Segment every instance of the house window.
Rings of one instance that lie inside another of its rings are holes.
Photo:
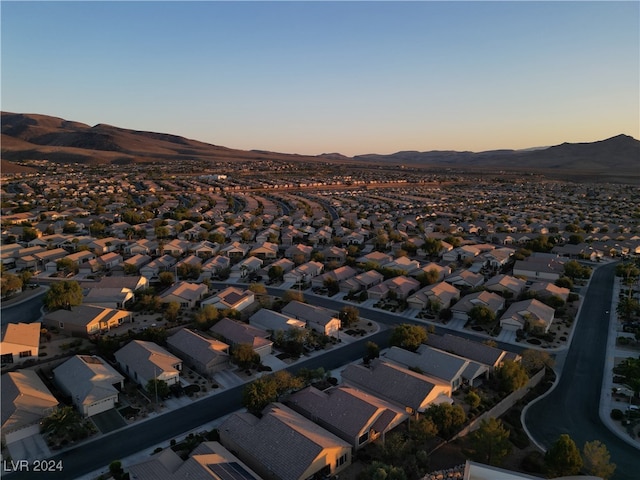
[[[362,445],[364,443],[368,441],[369,437],[369,433],[367,430],[367,432],[359,437],[358,441],[358,445]]]
[[[23,351],[19,353],[19,357],[21,358],[32,357],[31,350],[26,350],[28,351]]]
[[[13,355],[12,353],[8,353],[6,354],[2,354],[0,357],[0,362],[3,364],[9,364],[13,363]]]
[[[339,467],[343,465],[347,462],[347,458],[348,456],[349,455],[345,454],[338,458],[337,463],[337,467]]]
[[[64,329],[64,322],[59,322],[59,327],[60,329]]]

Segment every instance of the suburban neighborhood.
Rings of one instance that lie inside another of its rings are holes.
[[[562,366],[581,318],[595,271],[615,267],[614,294],[599,317],[610,331],[604,370],[600,408],[607,426],[621,441],[639,448],[640,422],[640,192],[631,186],[582,184],[512,175],[506,180],[478,174],[428,173],[412,168],[383,170],[269,162],[218,164],[216,171],[197,172],[185,167],[84,168],[40,161],[47,174],[2,174],[2,214],[2,455],[5,473],[19,475],[19,459],[33,463],[125,431],[242,388],[242,403],[212,419],[82,472],[77,478],[176,478],[308,479],[555,478],[565,474],[554,466],[553,448],[541,449],[522,420],[528,407],[564,374]],[[342,354],[349,359],[337,367],[325,368],[322,361]],[[505,440],[488,454],[484,435]],[[576,471],[607,479],[617,477],[581,469]],[[318,368],[298,367],[305,361],[317,362]]]

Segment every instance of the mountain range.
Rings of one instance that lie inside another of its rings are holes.
[[[309,156],[256,150],[237,150],[163,133],[131,130],[103,124],[93,126],[46,115],[1,112],[1,155],[3,172],[16,171],[20,166],[13,162],[43,159],[63,163],[106,164],[126,164],[142,162],[254,161],[258,160],[327,162],[409,166],[442,168],[548,172],[553,171],[559,174],[576,174],[596,176],[640,176],[640,141],[626,135],[620,135],[604,140],[587,143],[564,143],[560,145],[522,150],[497,150],[481,152],[457,151],[403,151],[388,155],[371,154],[349,157],[336,153]]]

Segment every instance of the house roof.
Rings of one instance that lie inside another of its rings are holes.
[[[504,300],[500,295],[487,291],[481,291],[479,292],[475,292],[465,296],[454,305],[451,308],[452,311],[460,311],[468,313],[474,306],[485,306],[495,313],[504,306]]]
[[[205,284],[196,284],[182,281],[175,284],[159,296],[163,299],[172,296],[174,296],[187,301],[196,301],[207,292],[208,288]]]
[[[527,317],[534,321],[540,321],[547,325],[551,323],[554,317],[555,310],[536,299],[531,299],[513,303],[502,316],[500,320],[513,319],[523,325],[527,322]]]
[[[174,365],[182,363],[180,359],[153,342],[137,340],[133,340],[114,353],[118,362],[134,367],[137,372],[146,379],[151,379],[156,378],[163,373],[175,374],[179,372]]]
[[[167,342],[169,346],[186,353],[192,358],[206,365],[222,356],[228,357],[227,353],[229,345],[217,340],[206,338],[188,329],[181,329],[177,332],[168,338]]]
[[[244,323],[235,321],[225,317],[220,320],[208,330],[211,332],[219,335],[234,344],[240,344],[244,343],[249,344],[255,349],[265,346],[273,342],[267,340],[270,334],[264,330]]]
[[[385,431],[390,425],[394,425],[401,418],[407,418],[407,413],[376,397],[357,389],[344,385],[325,391],[321,391],[311,386],[293,394],[289,398],[287,403],[295,410],[300,412],[311,418],[320,420],[331,426],[336,430],[344,434],[343,438],[353,439],[360,435],[365,429],[371,427],[377,422],[378,432]]]
[[[445,385],[434,379],[430,379],[424,375],[414,372],[403,367],[376,359],[369,368],[362,365],[349,365],[341,373],[342,378],[346,381],[400,405],[406,406],[418,411],[425,401],[433,392],[437,385]]]
[[[33,347],[39,347],[40,341],[40,333],[42,325],[38,322],[34,322],[32,323],[8,323],[2,337],[2,343],[8,343]]]
[[[37,422],[46,415],[47,410],[58,405],[57,400],[34,371],[25,369],[19,371],[9,372],[1,376],[1,421],[2,428],[5,432],[19,429]]]
[[[326,325],[336,318],[331,311],[321,307],[308,304],[293,300],[286,305],[282,310],[283,314],[291,316],[295,318],[320,325]]]
[[[113,319],[129,317],[130,313],[126,311],[96,306],[83,304],[78,306],[73,306],[70,310],[62,309],[51,312],[45,316],[45,320],[50,321],[68,323],[80,326],[87,326],[94,322],[109,322]]]
[[[429,335],[425,343],[430,346],[444,351],[456,354],[490,367],[495,367],[505,360],[517,358],[517,355],[511,353],[482,343],[466,339],[449,334],[443,335]]]
[[[57,383],[61,384],[78,403],[89,405],[118,394],[118,390],[113,385],[122,381],[125,378],[100,357],[84,355],[76,355],[54,369],[54,374]]]
[[[246,453],[250,455],[268,471],[273,472],[276,477],[283,480],[298,480],[304,473],[322,454],[326,448],[340,448],[349,449],[351,445],[280,403],[273,403],[266,407],[260,419],[249,413],[234,413],[221,424],[219,429],[223,434],[232,438]]]

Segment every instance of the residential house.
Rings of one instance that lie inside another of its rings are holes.
[[[371,264],[377,267],[381,267],[393,261],[393,257],[387,254],[381,252],[375,251],[355,259],[358,264]]]
[[[251,249],[251,245],[241,243],[237,241],[236,241],[224,246],[219,250],[219,254],[225,256],[229,257],[233,261],[239,261],[247,255]]]
[[[299,264],[310,261],[312,250],[313,252],[313,247],[307,245],[301,244],[296,244],[286,249],[284,253],[284,257],[294,261],[294,263]]]
[[[397,277],[391,278],[382,283],[386,285],[390,292],[394,292],[398,299],[406,300],[407,298],[418,290],[420,286],[420,282],[413,278],[402,275]]]
[[[499,311],[505,308],[505,299],[495,293],[487,291],[481,291],[472,293],[463,297],[450,308],[454,319],[469,320],[469,313],[475,306],[483,306],[491,310],[496,317]]]
[[[363,273],[342,281],[340,284],[340,290],[343,292],[357,292],[363,290],[367,290],[383,282],[384,280],[384,276],[375,270],[370,270]]]
[[[515,261],[513,272],[513,276],[520,276],[533,281],[541,280],[554,282],[560,278],[564,272],[564,261],[556,255],[535,253],[523,260]]]
[[[21,363],[29,359],[33,360],[38,359],[40,342],[40,334],[42,325],[37,321],[32,323],[8,323],[3,330],[3,334],[0,343],[0,357],[2,365],[8,364]]]
[[[53,412],[59,403],[34,370],[24,369],[6,373],[1,376],[1,430],[1,438],[4,445],[35,435],[40,433],[40,421]]]
[[[443,281],[438,283],[426,286],[407,298],[407,302],[409,307],[421,310],[437,305],[441,308],[448,308],[456,301],[460,298],[460,291],[452,285]]]
[[[186,364],[204,376],[211,378],[213,374],[226,368],[229,363],[229,345],[220,341],[205,337],[193,331],[183,328],[168,338],[167,343],[169,350],[184,360]]]
[[[482,250],[478,246],[474,245],[466,245],[457,247],[450,251],[446,252],[442,255],[442,260],[448,262],[452,262],[468,260],[472,260],[480,254]]]
[[[251,345],[254,351],[263,359],[272,353],[273,342],[269,339],[270,333],[265,330],[240,322],[224,317],[208,330],[213,335],[220,338],[227,343],[232,346],[240,344],[247,344]]]
[[[114,408],[118,402],[118,396],[124,385],[124,377],[100,357],[85,355],[76,355],[57,367],[53,371],[55,382],[64,393],[70,397],[73,403],[81,414],[86,417],[98,414]]]
[[[567,301],[570,293],[570,289],[563,287],[557,287],[554,283],[548,282],[535,282],[529,286],[528,291],[533,294],[537,298],[547,298],[553,296],[555,296],[561,299],[565,302]]]
[[[425,342],[428,346],[466,358],[485,366],[492,372],[506,360],[519,361],[520,355],[513,353],[475,341],[467,339],[451,334],[444,335],[429,335]]]
[[[329,280],[334,281],[339,285],[341,281],[342,282],[356,275],[357,271],[349,266],[342,266],[318,276],[312,279],[312,287],[316,288],[320,288],[324,286],[325,282]]]
[[[220,480],[262,480],[259,476],[238,458],[217,442],[203,442],[190,453],[188,458],[184,460],[170,448],[166,448],[150,457],[127,467],[129,478],[139,480],[183,480],[187,478],[195,479]]]
[[[102,333],[111,330],[132,319],[130,312],[109,308],[83,304],[78,306],[73,306],[68,309],[60,309],[46,314],[43,318],[43,326],[50,328],[55,328],[68,335],[77,336],[88,336]]]
[[[449,283],[455,286],[463,289],[470,288],[477,288],[481,286],[484,282],[484,276],[478,273],[474,273],[469,270],[458,270],[445,278],[445,282]]]
[[[207,278],[211,278],[220,275],[224,270],[230,269],[231,265],[231,259],[228,257],[220,255],[216,255],[216,256],[206,260],[202,267],[202,277]]]
[[[292,282],[294,283],[311,281],[311,279],[318,275],[322,273],[324,266],[321,262],[310,261],[299,266],[293,270],[285,274],[283,278],[285,282]]]
[[[445,382],[412,371],[406,368],[376,358],[369,367],[352,364],[348,365],[341,373],[342,380],[347,385],[357,388],[391,402],[413,415],[422,412],[432,404],[446,402],[450,404],[451,386]]]
[[[174,266],[176,265],[177,261],[175,258],[170,255],[166,254],[154,260],[140,268],[140,274],[145,277],[150,281],[158,279],[159,274],[166,271],[175,270]]]
[[[404,275],[416,275],[420,270],[420,262],[416,260],[413,260],[405,256],[403,256],[394,259],[390,262],[384,265],[383,268],[386,268],[394,270],[399,270],[405,272]]]
[[[324,260],[326,264],[334,263],[339,265],[343,265],[346,261],[347,255],[346,249],[335,246],[331,246],[322,251],[322,253],[324,256]]]
[[[338,336],[341,323],[340,319],[335,316],[333,312],[322,307],[317,306],[304,303],[295,300],[288,303],[282,310],[283,314],[294,318],[306,322],[306,327],[319,333],[331,336]]]
[[[350,444],[282,404],[273,402],[264,409],[260,418],[246,412],[233,413],[219,426],[220,442],[233,452],[244,462],[264,479],[275,480],[306,480],[316,475],[329,477],[337,474],[351,464],[351,448]]]
[[[554,319],[555,310],[536,299],[530,299],[513,303],[500,318],[500,326],[506,330],[518,330],[520,329],[534,331],[540,333],[547,333]]]
[[[145,388],[149,381],[155,379],[165,381],[168,385],[179,384],[181,380],[179,376],[182,369],[182,360],[173,355],[163,348],[152,342],[137,340],[132,340],[123,347],[116,351],[114,355],[121,369],[134,381]]]
[[[506,298],[516,298],[524,291],[526,284],[524,280],[508,275],[502,274],[491,277],[484,285],[484,289],[500,294]]]
[[[425,265],[420,267],[418,271],[415,272],[411,275],[414,277],[418,277],[420,274],[429,272],[434,269],[438,274],[438,281],[442,281],[445,277],[451,274],[451,269],[448,265],[444,266],[438,264],[433,262],[429,262],[429,263]]]
[[[262,308],[249,317],[249,324],[256,327],[264,330],[273,332],[280,331],[286,331],[292,328],[304,329],[306,325],[305,321],[298,320],[287,315],[264,308]]]
[[[253,305],[255,301],[255,295],[253,291],[249,290],[245,290],[231,286],[224,289],[212,296],[207,298],[201,302],[201,305],[212,305],[220,310],[235,310],[239,312],[243,312]]]
[[[448,383],[454,392],[464,385],[477,386],[488,376],[488,367],[463,357],[433,348],[423,344],[418,347],[416,353],[397,347],[391,347],[384,355],[384,361],[390,361],[413,370],[417,369],[426,375]]]
[[[506,266],[515,252],[515,250],[507,247],[503,247],[494,249],[482,255],[485,260],[486,265],[494,269],[498,269]]]
[[[189,247],[189,249],[197,256],[201,258],[210,258],[216,255],[220,248],[219,244],[208,241],[201,241]]]
[[[278,255],[278,251],[279,247],[278,244],[265,241],[251,250],[249,254],[262,260],[262,261],[269,260],[275,260]]]
[[[381,438],[383,442],[386,434],[409,418],[408,413],[388,402],[357,389],[346,386],[339,386],[322,391],[310,386],[291,395],[286,402],[289,407],[330,432],[351,444],[355,451],[367,444]]]
[[[120,245],[126,243],[114,237],[107,237],[100,239],[95,239],[88,244],[90,250],[94,251],[95,254],[99,256],[112,252],[116,251]]]
[[[203,284],[198,284],[182,281],[176,283],[159,296],[162,303],[176,302],[183,308],[193,308],[197,306],[198,302],[204,298],[208,291],[208,287]]]
[[[176,257],[180,257],[186,254],[191,246],[191,242],[185,240],[177,239],[173,239],[161,247],[162,253],[166,255],[167,254]]]
[[[139,272],[142,267],[148,264],[152,261],[151,257],[145,254],[137,254],[123,261],[123,266],[126,272],[127,265],[128,266],[134,267],[136,272]]]
[[[263,260],[257,257],[251,256],[243,259],[231,267],[231,277],[238,278],[245,278],[251,274],[258,272],[262,268],[263,264]]]

